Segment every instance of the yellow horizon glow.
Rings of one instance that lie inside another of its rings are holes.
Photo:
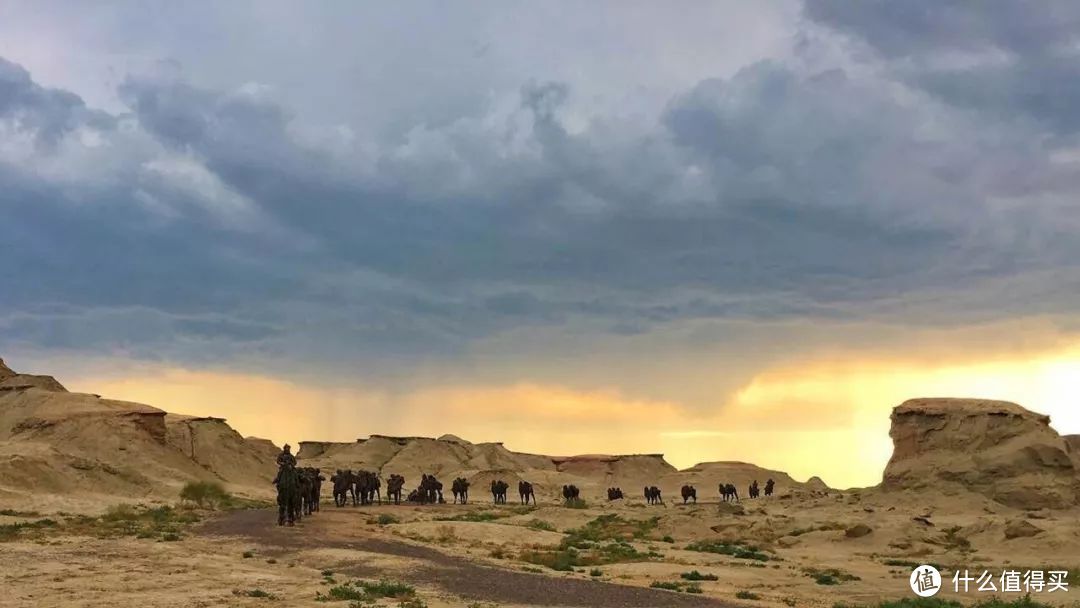
[[[877,484],[893,448],[888,436],[890,408],[915,397],[965,397],[1009,400],[1052,417],[1054,427],[1063,434],[1080,432],[1080,347],[1017,358],[943,364],[894,360],[864,361],[854,356],[768,369],[756,375],[717,408],[635,398],[610,387],[589,391],[525,382],[494,386],[465,384],[424,387],[401,395],[364,387],[332,388],[306,386],[263,376],[169,368],[147,370],[127,379],[72,378],[68,385],[75,390],[150,404],[173,413],[225,417],[239,433],[295,444],[297,440],[349,441],[372,434],[439,436],[448,432],[472,441],[503,441],[511,450],[556,455],[587,453],[664,453],[670,463],[682,469],[704,461],[737,460],[785,471],[801,481],[816,475],[838,488]]]

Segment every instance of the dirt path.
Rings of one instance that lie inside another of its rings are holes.
[[[232,511],[201,526],[198,533],[209,536],[233,536],[242,537],[267,547],[281,549],[338,548],[398,556],[418,561],[421,566],[404,574],[405,581],[415,585],[431,585],[471,601],[483,601],[542,606],[613,608],[696,607],[732,608],[733,605],[704,597],[568,577],[557,577],[498,568],[480,564],[424,546],[384,537],[365,537],[354,519],[346,525],[336,522],[342,515],[326,511],[304,521],[296,528],[279,527],[275,525],[276,514],[266,510],[252,511]]]

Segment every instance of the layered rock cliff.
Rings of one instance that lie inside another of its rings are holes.
[[[1065,508],[1076,505],[1080,496],[1080,480],[1066,440],[1051,428],[1049,418],[1010,402],[971,399],[912,399],[893,409],[890,434],[894,444],[894,452],[884,472],[883,488],[887,490],[906,489],[966,489],[979,493],[1004,504],[1020,508]]]

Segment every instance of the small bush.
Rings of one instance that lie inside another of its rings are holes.
[[[663,589],[667,590],[676,591],[682,591],[682,584],[677,582],[657,581],[653,581],[650,585],[651,588]]]
[[[814,579],[817,584],[829,586],[834,585],[838,585],[844,582],[861,580],[860,577],[834,568],[825,570],[813,569],[805,569],[804,573]]]
[[[378,525],[382,526],[399,523],[400,520],[392,515],[388,514],[380,514],[376,521]]]
[[[564,502],[564,506],[568,508],[577,509],[587,509],[587,504],[585,500],[580,498],[574,498]]]
[[[672,536],[668,535],[666,535],[661,538],[662,542],[673,544],[675,540]]]
[[[735,596],[737,599],[752,600],[757,600],[761,597],[757,594],[749,591],[741,590],[736,593]]]
[[[690,581],[714,581],[718,580],[718,576],[713,574],[703,574],[696,570],[685,572],[680,575],[682,579]]]
[[[242,553],[242,557],[246,559],[247,558],[252,558],[254,555],[252,551],[245,551]]]
[[[215,508],[219,506],[225,506],[231,501],[231,497],[219,483],[201,481],[199,482],[188,482],[181,490],[180,495],[181,501],[188,501],[194,503],[200,507],[206,507]]]
[[[315,598],[320,601],[334,600],[341,601],[357,600],[357,601],[367,599],[365,593],[346,584],[330,587],[326,596],[322,596],[318,591]]]
[[[599,577],[603,575],[603,571],[598,568],[594,568],[589,571],[589,575],[592,577]]]
[[[364,592],[370,597],[375,598],[383,597],[396,598],[407,598],[415,595],[415,589],[411,586],[407,584],[383,580],[376,582],[360,582],[354,583],[362,588]]]
[[[552,531],[552,532],[556,530],[554,526],[548,522],[538,519],[534,519],[526,524],[527,527],[535,530],[548,531]]]
[[[716,541],[698,541],[686,546],[687,550],[728,555],[740,559],[744,559],[760,561],[768,561],[773,558],[766,554],[759,551],[756,547]]]
[[[163,534],[161,540],[167,542],[173,542],[181,540],[181,536],[179,534],[171,532]]]

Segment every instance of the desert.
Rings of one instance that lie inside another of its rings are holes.
[[[1011,402],[923,398],[900,403],[892,413],[893,454],[878,486],[841,490],[743,462],[705,462],[679,471],[658,454],[549,456],[516,452],[499,443],[472,443],[451,434],[435,437],[368,436],[349,443],[308,440],[299,444],[295,466],[322,476],[319,499],[286,525],[279,525],[275,480],[281,448],[266,440],[241,436],[224,419],[174,415],[150,406],[68,391],[53,377],[23,375],[0,363],[0,557],[6,606],[462,606],[871,606],[912,596],[908,578],[916,565],[934,564],[948,587],[954,572],[1065,571],[1064,585],[1074,585],[1080,568],[1080,480],[1075,437],[1059,437],[1046,417]],[[1071,589],[992,593],[1005,601],[1026,596],[1048,605],[1075,605]],[[381,482],[371,502],[339,482],[345,471],[368,472]],[[421,504],[421,481],[429,476],[439,483],[443,499]],[[399,505],[390,500],[385,483],[394,474],[405,478]],[[967,604],[990,596],[974,590],[941,595]],[[468,481],[468,504],[459,504],[452,480]],[[508,488],[505,502],[494,503],[491,484],[502,481]],[[529,482],[535,497],[524,505],[518,483]],[[658,487],[661,500],[647,502],[642,489]],[[722,498],[721,487],[731,483],[739,497]],[[771,491],[749,498],[754,481]],[[579,497],[564,499],[571,485]],[[616,487],[624,497],[608,500]]]

